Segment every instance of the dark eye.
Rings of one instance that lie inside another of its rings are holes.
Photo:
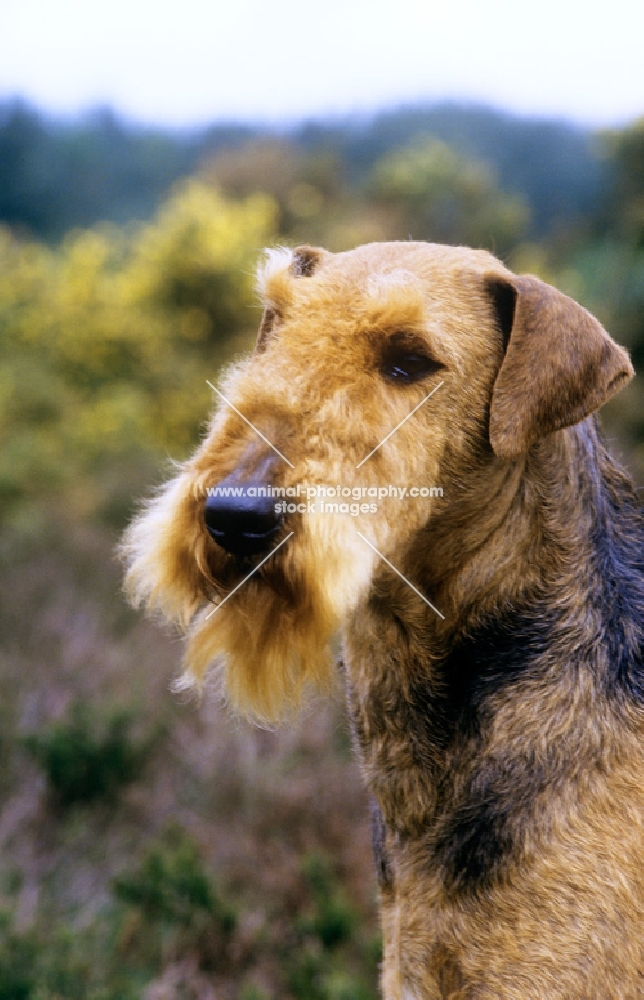
[[[381,369],[383,376],[391,381],[407,384],[419,381],[444,367],[440,362],[433,358],[423,350],[415,350],[399,345],[389,345],[384,354]]]

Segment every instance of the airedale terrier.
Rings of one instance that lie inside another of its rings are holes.
[[[201,447],[131,527],[124,542],[130,597],[187,628],[186,672],[198,681],[211,666],[220,671],[232,706],[264,720],[284,717],[308,686],[327,684],[335,670],[329,642],[341,632],[350,713],[364,778],[374,802],[373,824],[384,937],[382,987],[385,1000],[468,998],[479,1000],[620,1000],[644,996],[644,803],[643,524],[632,486],[603,448],[592,413],[633,376],[628,356],[583,307],[533,276],[517,277],[487,252],[411,242],[367,245],[339,255],[310,247],[272,252],[259,276],[265,311],[253,356],[231,368],[217,392],[223,398]]]

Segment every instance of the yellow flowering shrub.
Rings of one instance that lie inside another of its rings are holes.
[[[251,343],[260,318],[253,291],[254,269],[259,250],[273,240],[276,206],[270,197],[258,194],[237,202],[224,199],[216,190],[195,179],[181,183],[151,223],[132,229],[105,227],[70,233],[57,250],[0,232],[0,503],[5,509],[44,496],[67,494],[92,509],[98,472],[149,453],[181,457],[191,446],[213,400],[205,379],[212,379],[223,360]]]

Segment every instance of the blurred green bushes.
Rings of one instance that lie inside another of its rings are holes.
[[[0,1000],[140,1000],[145,986],[168,964],[191,956],[195,970],[229,969],[230,963],[224,958],[236,923],[235,910],[221,898],[211,873],[205,869],[193,840],[176,825],[148,851],[139,867],[113,880],[112,893],[99,914],[85,926],[48,928],[45,923],[37,923],[24,932],[14,928],[8,911],[0,915]]]
[[[312,853],[303,860],[302,869],[310,899],[309,903],[294,929],[294,936],[283,956],[289,990],[296,1000],[372,1000],[373,983],[381,956],[379,936],[369,939],[360,928],[359,915],[347,899],[328,858],[318,853]]]
[[[232,904],[223,898],[211,875],[204,866],[194,841],[179,827],[173,825],[161,841],[149,849],[138,869],[120,876],[113,883],[114,899],[123,906],[119,916],[119,950],[132,963],[145,966],[153,973],[162,969],[164,963],[190,952],[196,956],[198,968],[206,970],[216,969],[220,974],[230,968],[231,961],[228,955],[238,918]]]
[[[0,1000],[139,1000],[146,995],[145,985],[162,977],[164,969],[177,969],[189,988],[162,995],[197,997],[213,975],[218,983],[232,982],[235,996],[248,1000],[264,1000],[268,997],[288,997],[292,1000],[377,1000],[375,986],[380,955],[380,939],[360,927],[359,915],[348,902],[328,858],[317,854],[304,859],[301,914],[285,925],[283,913],[255,928],[250,936],[245,926],[254,916],[223,894],[214,873],[204,864],[193,838],[175,824],[148,849],[139,865],[113,879],[110,896],[90,921],[74,928],[61,924],[51,927],[39,920],[26,930],[15,927],[9,911],[0,912]],[[269,965],[273,986],[268,993],[258,982],[256,970]]]
[[[486,246],[502,257],[526,235],[530,211],[524,200],[499,189],[493,172],[487,164],[461,155],[441,141],[431,138],[387,155],[376,165],[370,183],[370,190],[376,203],[388,206],[392,209],[392,237],[403,239],[413,232],[414,238],[449,244],[461,244],[478,247]]]
[[[254,179],[258,190],[283,192],[280,232],[287,232],[301,214],[311,219],[322,194],[328,209],[337,205],[337,186],[341,183],[353,201],[378,162],[396,150],[421,143],[429,137],[440,140],[465,159],[489,164],[503,189],[516,194],[531,207],[530,238],[543,238],[575,227],[607,199],[612,163],[597,155],[596,133],[561,120],[522,118],[489,107],[448,103],[392,109],[378,114],[309,121],[284,127],[223,123],[198,130],[182,131],[135,127],[120,120],[107,108],[73,120],[51,119],[19,101],[0,103],[0,221],[48,240],[58,239],[74,227],[90,227],[100,221],[122,223],[149,218],[179,178],[195,173],[204,162],[218,161],[218,183],[234,197]]]
[[[113,799],[122,787],[140,776],[153,741],[134,738],[131,732],[135,714],[130,710],[115,710],[104,723],[86,703],[77,703],[68,720],[59,721],[43,731],[25,738],[25,746],[44,771],[55,804],[64,809],[76,803],[87,803],[99,799]]]

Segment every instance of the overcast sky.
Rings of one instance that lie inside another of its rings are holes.
[[[532,0],[334,0],[0,0],[0,99],[19,95],[47,110],[68,113],[107,104],[138,120],[175,125],[194,124],[230,117],[279,120],[390,107],[398,103],[450,99],[481,101],[524,113],[563,116],[590,124],[620,124],[644,114],[644,0]]]

